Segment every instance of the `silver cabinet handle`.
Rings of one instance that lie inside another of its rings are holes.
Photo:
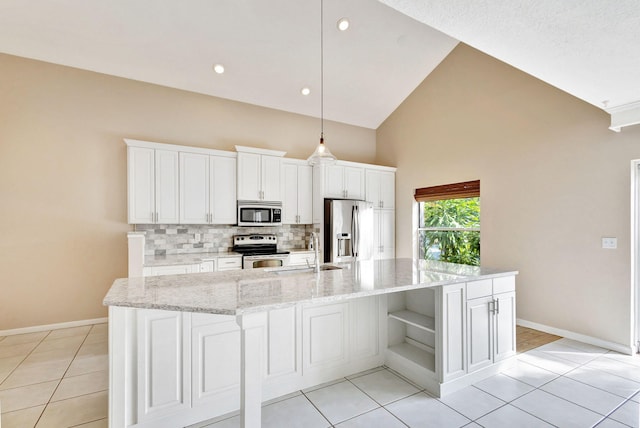
[[[495,306],[496,308],[496,312],[494,313],[499,314],[499,299],[496,299],[495,302],[496,302]]]
[[[384,201],[380,201],[380,207],[383,208],[384,208]]]
[[[496,312],[496,305],[495,300],[491,300],[488,307],[491,314],[495,314]]]

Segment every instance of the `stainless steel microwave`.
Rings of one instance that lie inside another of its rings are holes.
[[[282,202],[248,201],[238,201],[237,206],[238,210],[237,211],[238,226],[280,226],[282,223]]]

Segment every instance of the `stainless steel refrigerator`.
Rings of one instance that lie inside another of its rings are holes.
[[[373,258],[373,238],[374,234],[373,223],[373,207],[372,203],[356,200],[343,200],[325,199],[324,204],[324,262],[345,262],[357,260],[368,260]]]

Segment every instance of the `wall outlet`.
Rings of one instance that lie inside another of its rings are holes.
[[[615,237],[603,237],[602,240],[602,248],[605,249],[616,249],[617,247],[617,238]]]

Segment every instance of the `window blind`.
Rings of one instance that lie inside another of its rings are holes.
[[[423,202],[450,199],[471,198],[480,196],[480,180],[476,180],[474,181],[470,181],[458,183],[435,186],[420,188],[416,189],[414,195],[416,202]]]

